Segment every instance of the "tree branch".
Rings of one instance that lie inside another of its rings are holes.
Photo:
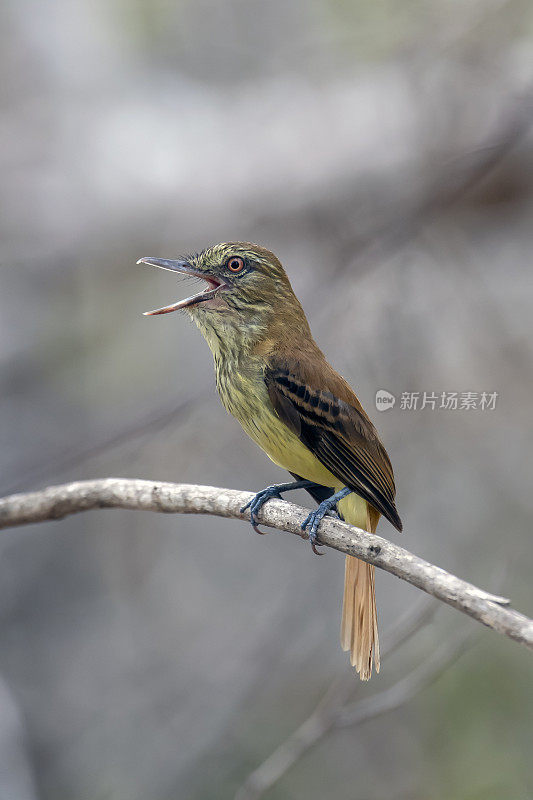
[[[0,500],[0,528],[60,519],[68,515],[97,508],[118,508],[169,513],[201,513],[246,520],[249,514],[242,514],[239,509],[252,497],[252,493],[214,487],[125,479],[109,478],[69,483],[30,493],[14,495]],[[321,523],[319,533],[320,543],[373,564],[410,583],[487,626],[533,649],[533,621],[517,611],[503,607],[510,601],[479,589],[383,538],[354,527],[332,517],[326,517]],[[264,506],[258,518],[263,524],[307,538],[300,527],[308,512],[303,508],[287,502],[273,499]]]

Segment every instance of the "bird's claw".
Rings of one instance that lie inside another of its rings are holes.
[[[261,535],[265,533],[258,528],[259,521],[257,516],[263,506],[269,499],[274,498],[282,499],[282,492],[302,488],[307,488],[314,485],[310,481],[302,480],[292,483],[272,485],[259,492],[239,510],[242,514],[250,508],[250,521],[255,531]],[[337,505],[338,501],[350,493],[350,489],[345,488],[320,503],[317,509],[309,513],[309,514],[301,526],[302,531],[307,531],[313,552],[317,555],[324,555],[317,548],[316,540],[318,528],[321,521],[327,514],[332,514]]]
[[[322,519],[330,508],[322,510],[322,505],[321,503],[317,509],[309,513],[305,520],[301,525],[301,529],[305,532],[309,526],[308,536],[313,552],[317,555],[324,555],[324,553],[318,550],[316,542],[318,527]]]
[[[320,523],[325,516],[332,513],[336,508],[339,501],[352,492],[348,487],[346,487],[320,503],[318,507],[308,515],[300,527],[304,532],[309,528],[308,533],[308,537],[314,553],[318,555],[324,554],[316,550],[316,545],[317,533]]]
[[[257,524],[252,522],[252,526],[255,532],[260,535],[265,535],[269,533],[269,531],[263,531],[259,528]]]
[[[265,535],[269,531],[261,531],[258,526],[259,522],[257,516],[263,505],[270,499],[274,497],[282,500],[280,490],[277,486],[271,486],[259,492],[247,503],[239,511],[243,513],[250,508],[250,521],[255,532],[261,535]]]

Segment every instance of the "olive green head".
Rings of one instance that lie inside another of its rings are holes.
[[[301,316],[300,324],[307,324],[303,311],[294,294],[288,278],[278,258],[271,252],[257,245],[244,242],[220,243],[201,252],[178,260],[143,258],[137,263],[144,263],[205,280],[207,287],[196,295],[168,306],[145,313],[149,315],[164,314],[186,308],[205,335],[207,329],[213,329],[219,333],[239,329],[244,333],[254,330],[267,329],[276,318],[290,316],[289,325]]]

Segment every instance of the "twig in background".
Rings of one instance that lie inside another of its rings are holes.
[[[409,214],[400,213],[396,220],[389,220],[384,227],[373,233],[364,240],[354,239],[353,235],[343,236],[343,231],[338,231],[335,240],[339,249],[335,262],[339,265],[336,271],[345,273],[361,263],[367,265],[373,263],[372,255],[382,258],[416,238],[422,229],[441,213],[445,212],[471,193],[498,168],[503,161],[525,137],[533,125],[533,87],[528,87],[503,114],[499,132],[472,152],[461,154],[453,160],[461,165],[454,167],[449,164],[433,182],[432,187]],[[471,157],[471,163],[467,166],[463,163],[467,157]]]
[[[247,777],[236,796],[236,800],[258,797],[282,777],[303,755],[332,729],[340,712],[347,704],[352,696],[360,690],[361,685],[355,682],[351,670],[346,670],[341,677],[333,681],[308,718],[257,768]],[[408,641],[432,619],[438,607],[437,603],[425,600],[418,603],[401,618],[390,632],[386,632],[382,652],[383,656],[388,656]]]
[[[205,399],[207,393],[200,393],[197,397],[189,398],[176,405],[156,410],[139,419],[132,421],[116,434],[107,436],[103,435],[97,443],[84,446],[80,445],[78,449],[72,448],[56,454],[51,454],[49,458],[18,469],[24,475],[9,485],[1,487],[0,494],[10,494],[21,490],[45,478],[56,477],[86,461],[96,458],[109,451],[146,434],[157,432],[171,423],[178,422],[194,408],[198,407]]]
[[[398,620],[393,629],[385,634],[385,644],[382,650],[383,657],[387,657],[401,647],[431,621],[439,607],[437,603],[427,599],[423,599],[407,612]],[[333,682],[317,705],[313,714],[318,713],[324,717],[331,716],[334,710],[343,706],[360,688],[360,684],[354,682],[352,670],[346,670],[343,675]]]
[[[328,692],[313,712],[296,731],[292,734],[257,768],[248,776],[235,796],[235,800],[257,800],[286,774],[291,767],[310,749],[334,729],[355,726],[400,707],[433,682],[463,653],[470,643],[474,635],[470,632],[461,634],[446,642],[425,661],[389,688],[346,706],[342,700],[333,704],[327,701]],[[410,638],[427,623],[426,613],[435,611],[431,604],[418,621],[414,620],[403,629],[395,642],[389,643],[387,653],[391,652]],[[353,685],[353,675],[350,676]]]

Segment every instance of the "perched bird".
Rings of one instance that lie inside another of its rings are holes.
[[[274,463],[290,472],[296,481],[272,486],[258,493],[248,505],[255,530],[259,509],[268,499],[294,488],[305,488],[319,504],[301,527],[307,531],[314,550],[319,522],[334,507],[345,521],[374,533],[381,513],[399,530],[403,527],[395,507],[395,485],[390,459],[360,401],[343,378],[331,367],[312,337],[307,319],[277,256],[256,244],[236,242],[219,244],[180,261],[146,257],[137,262],[204,279],[206,289],[182,301],[145,313],[153,316],[185,308],[203,334],[213,354],[217,386],[223,405]],[[374,566],[347,555],[341,630],[341,643],[363,681],[371,677],[373,662],[378,672],[380,663],[375,592]]]

